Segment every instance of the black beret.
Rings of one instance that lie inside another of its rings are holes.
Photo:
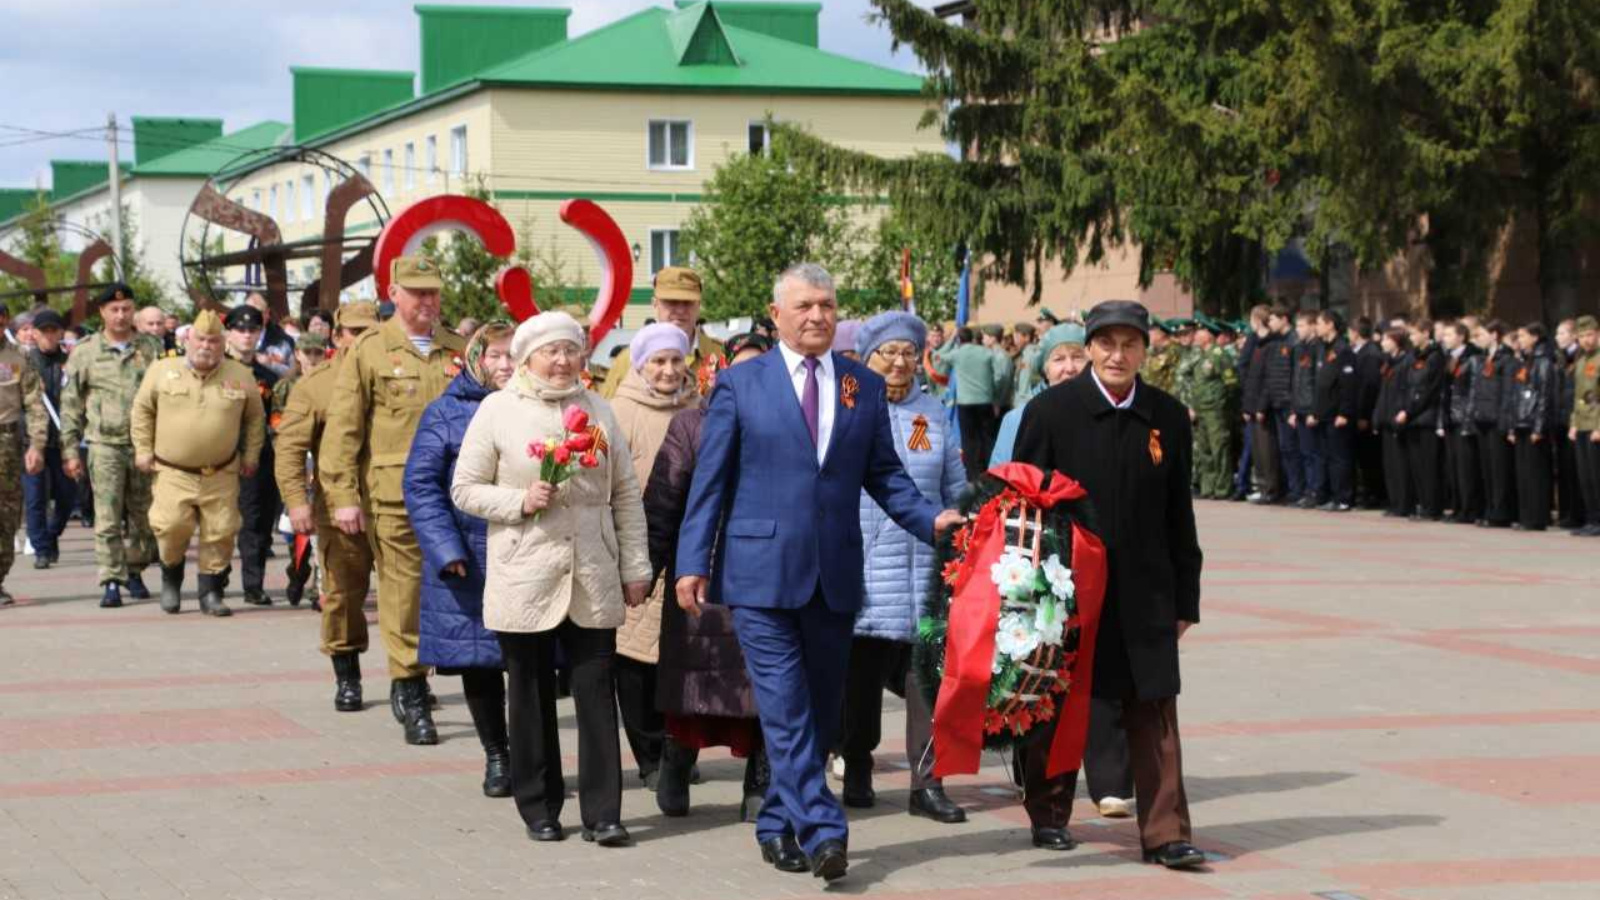
[[[259,329],[264,328],[264,319],[260,310],[248,305],[239,305],[229,310],[224,319],[224,325],[228,330],[241,329]]]
[[[1109,327],[1120,326],[1134,328],[1148,339],[1150,327],[1150,315],[1148,309],[1142,304],[1134,301],[1120,300],[1108,300],[1100,303],[1090,309],[1085,319],[1086,339],[1092,339],[1096,332]]]
[[[124,282],[114,282],[103,289],[96,299],[96,305],[100,306],[110,302],[122,300],[135,301],[135,296],[131,287]]]
[[[60,330],[65,329],[65,321],[59,313],[52,309],[43,309],[35,314],[32,323],[35,330],[40,330],[52,328]]]

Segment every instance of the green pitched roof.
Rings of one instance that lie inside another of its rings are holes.
[[[48,199],[48,194],[35,188],[0,188],[0,222],[5,222],[24,213],[29,209],[40,199]]]
[[[157,158],[134,167],[133,175],[137,177],[209,177],[237,158],[247,153],[274,146],[287,138],[291,128],[287,123],[268,120]]]
[[[921,77],[822,51],[801,43],[731,26],[717,14],[718,2],[711,0],[673,11],[653,7],[557,46],[540,50],[479,74],[483,82],[514,85],[606,89],[748,91],[779,93],[864,93],[913,95],[922,92]]]

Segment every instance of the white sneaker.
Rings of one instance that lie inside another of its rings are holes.
[[[1098,809],[1102,817],[1110,819],[1118,819],[1127,818],[1132,815],[1132,805],[1129,800],[1113,797],[1106,797],[1098,802]]]
[[[842,756],[832,756],[829,768],[830,773],[835,780],[843,781],[845,773],[845,762]]]

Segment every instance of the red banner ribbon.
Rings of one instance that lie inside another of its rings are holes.
[[[1002,600],[987,574],[1006,549],[999,504],[990,503],[983,506],[973,527],[966,563],[953,586],[947,629],[944,671],[934,713],[935,777],[978,772],[985,734],[983,725],[991,680],[996,628]],[[1079,649],[1070,672],[1069,693],[1050,751],[1048,771],[1051,775],[1079,767],[1085,745],[1093,663],[1093,647],[1106,583],[1105,548],[1096,536],[1074,524],[1071,562],[1080,627]],[[988,470],[1029,502],[1046,510],[1060,502],[1087,496],[1081,485],[1056,472],[1045,489],[1043,472],[1028,464],[1008,463]]]

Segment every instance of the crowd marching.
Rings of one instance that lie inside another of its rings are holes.
[[[161,610],[182,611],[190,539],[195,539],[199,610],[222,617],[236,546],[244,603],[267,606],[266,561],[280,552],[288,567],[287,602],[321,612],[321,651],[332,660],[335,710],[363,711],[361,655],[370,649],[364,603],[376,575],[379,644],[390,680],[390,709],[409,745],[437,744],[431,675],[457,676],[485,755],[484,794],[513,799],[532,840],[561,840],[564,791],[556,698],[575,701],[582,837],[606,847],[629,843],[621,812],[623,737],[662,814],[687,815],[700,750],[724,745],[746,761],[740,819],[755,822],[763,859],[778,869],[835,878],[845,871],[844,823],[820,771],[831,758],[844,807],[870,807],[885,688],[905,697],[911,814],[956,824],[966,816],[933,775],[932,712],[909,656],[935,565],[933,538],[962,519],[953,511],[971,482],[998,462],[1059,458],[1115,481],[1109,462],[1082,462],[1096,418],[1074,433],[1071,416],[1095,403],[1139,417],[1156,468],[1167,445],[1191,482],[1164,508],[1189,524],[1170,533],[1174,621],[1152,637],[1129,634],[1122,687],[1096,690],[1085,764],[1090,795],[1105,816],[1138,815],[1147,859],[1177,868],[1196,865],[1176,748],[1176,638],[1198,619],[1199,549],[1193,538],[1191,496],[1341,512],[1363,506],[1413,518],[1543,530],[1553,514],[1576,534],[1600,535],[1600,404],[1595,319],[1511,328],[1496,320],[1344,322],[1338,314],[1258,306],[1243,324],[1201,318],[1154,323],[1137,303],[1101,303],[1086,318],[958,328],[897,311],[835,326],[831,278],[806,264],[778,276],[771,318],[723,343],[702,330],[698,274],[668,267],[655,278],[654,321],[637,331],[602,376],[591,363],[586,325],[563,312],[449,329],[440,322],[441,273],[430,258],[397,259],[389,299],[277,322],[262,297],[182,326],[116,284],[99,297],[100,333],[74,333],[48,308],[17,316],[0,356],[0,491],[0,576],[7,570],[23,507],[36,568],[57,563],[59,534],[74,515],[93,528],[102,607],[151,596],[141,573],[159,565]],[[1050,776],[1040,754],[1020,748],[1015,759],[1036,846],[1064,851],[1076,773]],[[851,524],[833,529],[811,521],[802,553],[786,518],[762,507],[844,490]],[[806,659],[796,678],[771,677],[794,663],[781,648],[837,639],[848,649],[836,675]],[[1115,569],[1145,525],[1118,517],[1108,544]],[[795,391],[800,417],[773,423],[769,388]],[[813,470],[818,481],[792,490],[763,465]],[[881,413],[876,432],[851,430],[856,404]],[[807,554],[829,560],[815,573],[788,567]],[[708,581],[738,599],[704,603]],[[1171,644],[1171,660],[1140,655]]]

